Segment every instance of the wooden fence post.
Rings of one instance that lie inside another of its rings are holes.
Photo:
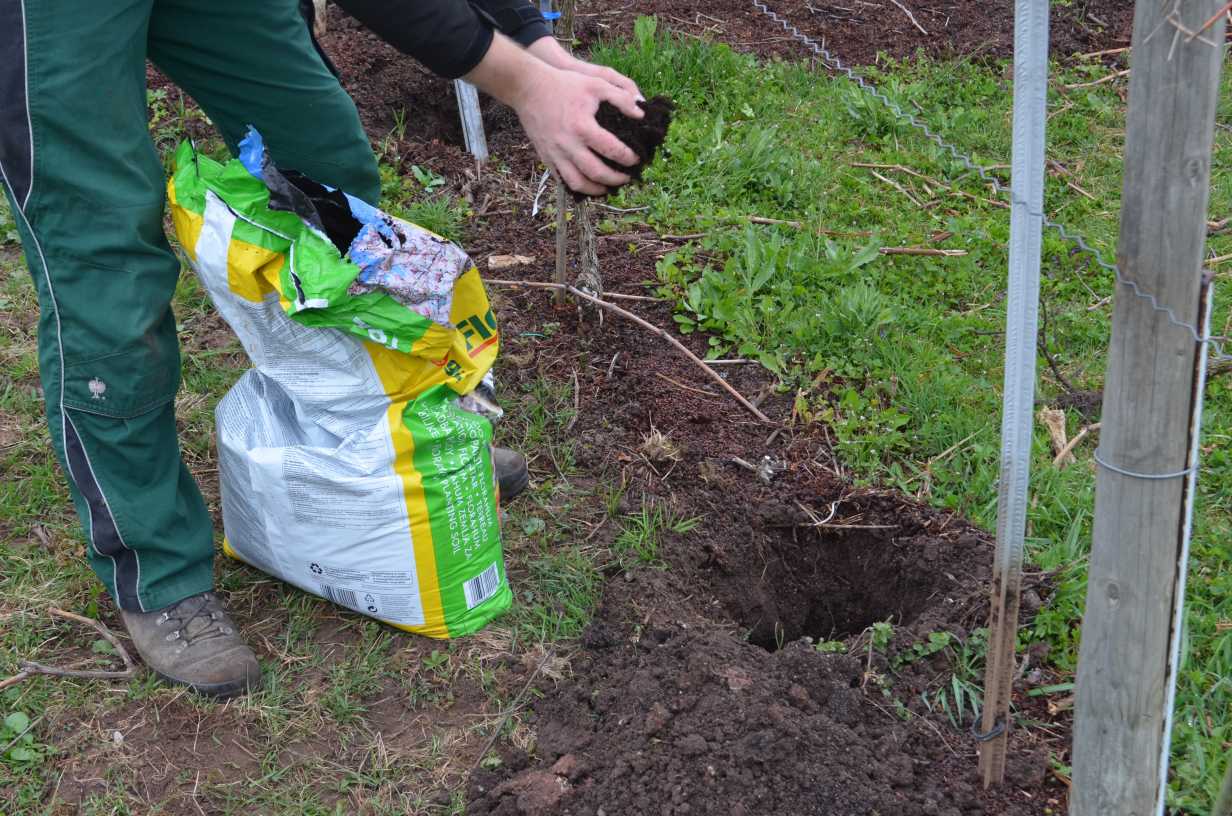
[[[1194,400],[1199,345],[1191,328],[1179,326],[1125,281],[1132,281],[1199,334],[1202,273],[1214,124],[1224,40],[1223,15],[1205,32],[1196,31],[1213,16],[1224,0],[1138,0],[1135,16],[1119,252],[1122,281],[1117,289],[1105,385],[1092,548],[1077,681],[1070,813],[1074,816],[1146,816],[1162,812],[1170,691],[1176,669],[1171,664],[1175,611],[1184,578],[1182,552],[1186,479],[1181,476],[1189,468]]]

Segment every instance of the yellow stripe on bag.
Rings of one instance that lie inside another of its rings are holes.
[[[412,434],[402,420],[407,406],[407,401],[393,401],[388,411],[388,421],[394,452],[393,463],[395,471],[402,481],[424,617],[423,626],[408,626],[393,624],[399,628],[433,637],[444,638],[450,636],[446,624],[436,566],[436,556],[428,508],[424,493],[422,475],[414,466],[415,443]],[[387,393],[396,393],[406,376],[406,355],[393,352],[378,344],[364,340],[364,344]]]
[[[262,302],[267,294],[276,290],[283,266],[286,262],[287,257],[285,252],[278,252],[253,244],[233,238],[229,241],[227,262],[228,288],[237,295],[248,301],[256,303]]]
[[[168,198],[171,208],[171,213],[175,232],[186,254],[193,263],[197,262],[196,246],[203,228],[204,216],[189,210],[179,205],[176,195],[174,177],[168,183]]]

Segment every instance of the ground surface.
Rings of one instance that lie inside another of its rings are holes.
[[[40,754],[30,765],[9,763],[0,785],[0,811],[18,813],[199,813],[804,814],[1052,814],[1065,810],[1066,702],[1027,695],[1063,680],[1035,651],[1022,655],[1009,784],[989,795],[975,781],[975,744],[968,732],[978,705],[991,537],[957,512],[933,509],[903,493],[857,485],[854,458],[827,423],[803,420],[809,405],[775,389],[776,378],[758,365],[722,367],[729,380],[786,430],[763,427],[661,340],[618,318],[557,307],[541,289],[492,287],[504,339],[501,387],[510,416],[500,435],[532,453],[533,492],[509,508],[504,539],[516,609],[477,637],[445,645],[394,632],[230,563],[220,564],[220,584],[262,658],[269,682],[261,695],[227,704],[205,703],[144,678],[126,687],[39,679],[3,692],[4,710],[30,712]],[[464,151],[451,88],[333,12],[324,45],[340,68],[385,166],[387,201],[416,189],[405,213],[461,241],[490,277],[549,280],[554,246],[550,217],[530,213],[541,172],[510,111],[484,101],[492,164],[480,174]],[[6,542],[5,645],[52,662],[107,660],[89,635],[44,618],[49,600],[116,625],[115,613],[81,567],[79,539],[41,428],[32,346],[36,307],[10,240],[0,251],[6,389],[0,405],[0,451],[11,474],[0,532]],[[1007,56],[1012,3],[908,2],[927,37],[892,3],[789,3],[774,7],[845,59],[871,65],[878,54]],[[217,511],[217,473],[210,437],[211,406],[246,365],[238,345],[187,277],[176,300],[187,360],[180,410],[187,460]],[[766,58],[808,56],[741,1],[698,4],[637,0],[631,4],[586,3],[579,17],[579,42],[632,35],[636,16],[656,12],[663,29],[710,37]],[[600,232],[599,252],[608,291],[654,297],[662,259],[688,242],[599,208],[618,224]],[[1055,8],[1055,56],[1117,48],[1127,43],[1129,5],[1103,0]],[[208,135],[199,115],[185,123],[172,104],[178,93],[155,78],[154,135],[171,145],[180,131]],[[1056,566],[1029,575],[1024,616],[1056,602]],[[671,303],[621,301],[656,325],[672,326]],[[488,274],[487,258],[503,253],[530,256],[528,266]],[[758,465],[766,455],[781,467],[768,485],[732,458]],[[946,441],[934,455],[938,478],[953,450]],[[709,340],[695,333],[684,340],[701,354]]]

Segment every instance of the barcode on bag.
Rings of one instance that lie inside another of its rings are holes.
[[[494,563],[476,577],[464,582],[463,587],[468,610],[472,609],[487,600],[495,594],[499,586],[500,580],[498,565]]]
[[[358,609],[358,604],[355,592],[352,590],[332,587],[328,585],[323,585],[323,591],[326,598],[334,603],[354,609]]]

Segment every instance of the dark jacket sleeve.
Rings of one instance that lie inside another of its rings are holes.
[[[496,28],[522,45],[527,46],[539,39],[551,35],[551,29],[538,9],[525,0],[469,0],[479,14],[489,20]]]
[[[430,0],[335,0],[337,5],[397,49],[415,58],[435,73],[446,78],[457,78],[471,71],[488,52],[495,27],[525,46],[549,33],[541,14],[524,0]]]

